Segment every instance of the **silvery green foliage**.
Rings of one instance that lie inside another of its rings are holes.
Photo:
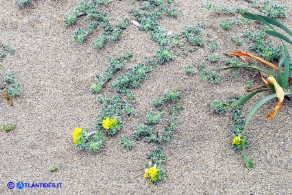
[[[144,136],[150,136],[154,133],[153,131],[153,127],[147,125],[141,124],[143,125],[138,125],[140,126],[136,127],[133,133],[133,137],[137,140],[141,139]]]
[[[212,3],[208,2],[202,4],[202,8],[209,9],[207,10],[212,10],[214,12],[218,14],[227,15],[232,15],[232,16],[237,14],[238,13],[242,11],[246,11],[247,9],[248,8],[238,7],[234,8],[230,8],[229,6],[220,5],[216,5]]]
[[[184,69],[187,75],[193,75],[197,72],[196,71],[192,66],[188,65],[184,67]]]
[[[32,0],[19,0],[18,3],[17,3],[20,8],[23,8],[30,3],[32,3]]]
[[[129,61],[129,60],[133,55],[133,53],[129,52],[128,52],[124,55],[120,55],[120,56],[116,58],[111,57],[110,56],[108,60],[110,64],[109,68],[107,68],[104,74],[105,75],[97,75],[96,78],[96,82],[91,85],[90,90],[92,93],[96,94],[100,92],[100,91],[108,81],[112,78],[113,74],[117,72],[122,69],[125,65],[125,63]]]
[[[205,69],[201,69],[203,70],[200,70],[200,76],[203,80],[207,81],[212,84],[217,84],[221,82],[222,80],[220,74],[219,74],[215,71]]]
[[[123,147],[129,150],[131,150],[134,146],[133,141],[132,143],[128,136],[124,136],[121,140],[120,142]]]
[[[256,52],[258,56],[268,61],[279,61],[283,53],[283,47],[281,44],[274,46],[274,45],[271,41],[267,39],[267,34],[264,32],[269,29],[267,27],[263,27],[260,32],[255,32],[255,33],[248,30],[245,30],[243,34],[243,37],[248,39],[252,41],[252,42],[249,47],[249,49]]]
[[[139,63],[139,64],[128,70],[128,72],[122,75],[113,81],[111,88],[115,91],[124,94],[129,97],[131,97],[131,92],[128,90],[132,89],[136,89],[140,87],[143,80],[144,81],[147,77],[147,73],[151,71],[152,69],[152,67],[146,65],[141,63]]]
[[[171,54],[171,49],[166,47],[164,47],[162,48],[158,50],[157,49],[156,56],[157,58],[160,63],[160,64],[164,64],[166,62],[170,60],[173,60],[174,58],[172,52]]]
[[[199,24],[195,26],[192,26],[194,27],[188,26],[184,27],[184,30],[182,32],[183,35],[186,40],[194,46],[203,47],[204,47],[205,43],[202,38],[201,33],[201,27],[203,27]]]
[[[177,118],[178,110],[179,112],[182,108],[183,107],[179,104],[177,102],[180,96],[180,95],[179,91],[173,90],[175,91],[166,91],[162,96],[157,99],[153,100],[153,106],[160,111],[169,107],[169,113],[168,111],[169,117],[167,121],[167,125],[164,127],[164,131],[160,134],[159,133],[154,131],[155,129],[155,125],[156,125],[162,121],[165,117],[161,112],[147,112],[145,119],[146,123],[142,124],[135,128],[133,135],[134,139],[138,140],[143,138],[144,136],[144,141],[149,143],[151,142],[155,143],[159,145],[163,142],[166,142],[170,140],[173,134],[177,127],[176,122],[177,124]]]
[[[77,145],[77,149],[81,150],[85,150],[89,152],[98,152],[102,149],[104,140],[104,136],[102,132],[100,131],[92,132],[88,132],[90,131],[87,130],[83,131],[79,138],[79,142]]]
[[[14,72],[9,70],[5,70],[2,64],[0,64],[0,90],[7,90],[9,96],[12,97],[16,97],[20,95],[21,93],[21,85],[16,82],[16,78]],[[5,45],[0,42],[0,62],[4,62],[3,61],[7,56],[9,54],[14,56],[15,50],[8,45]]]
[[[0,62],[1,62],[6,58],[8,54],[13,55],[14,55],[15,51],[12,47],[11,49],[11,46],[7,45],[5,45],[0,42]],[[1,68],[1,64],[0,66]]]
[[[162,120],[162,114],[158,112],[147,112],[146,117],[145,117],[147,125],[151,125],[156,124]]]
[[[101,36],[95,39],[92,44],[97,50],[103,48],[107,41],[113,43],[118,41],[121,35],[122,30],[126,28],[128,24],[128,19],[126,18],[122,19],[118,19],[116,27],[113,26],[109,21],[106,12],[101,11],[101,7],[106,5],[111,1],[99,0],[93,0],[90,2],[80,2],[78,6],[72,11],[65,16],[64,21],[65,25],[69,26],[76,25],[78,18],[85,17],[89,21],[87,27],[78,27],[74,34],[74,38],[77,43],[84,43],[88,36],[92,34],[98,26],[103,27],[103,33],[102,31]]]

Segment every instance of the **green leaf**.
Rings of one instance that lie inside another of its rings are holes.
[[[253,166],[253,162],[252,161],[247,154],[246,149],[246,145],[244,140],[241,147],[242,147],[242,155],[245,166],[248,170],[252,170]]]
[[[283,63],[284,65],[283,83],[283,86],[281,86],[285,89],[287,89],[289,85],[290,68],[290,62],[291,60],[289,55],[288,50],[285,44],[283,44],[284,48],[284,56],[286,56],[286,57]]]
[[[260,21],[269,26],[272,28],[272,26],[270,24],[274,25],[280,28],[286,32],[290,35],[292,36],[292,31],[283,24],[278,21],[268,17],[260,15],[253,14],[248,12],[243,12],[245,13],[241,13],[242,16],[249,19]]]
[[[287,42],[292,45],[292,42],[289,38],[282,34],[276,31],[272,30],[269,30],[265,31],[265,32],[270,35],[281,39]]]
[[[278,69],[276,79],[277,83],[283,88],[283,82],[282,67],[280,66],[278,66]]]
[[[267,74],[267,75],[271,75],[273,74],[269,71],[265,69],[255,66],[226,66],[222,68],[224,69],[222,70],[225,70],[233,68],[238,68],[253,69],[258,70]]]
[[[232,106],[239,106],[244,104],[254,96],[258,93],[265,91],[267,91],[270,89],[262,89],[254,91],[243,97],[238,100],[231,105]]]
[[[245,134],[248,127],[249,123],[253,116],[259,108],[265,104],[267,102],[277,97],[277,95],[276,94],[272,94],[270,95],[265,97],[256,102],[256,104],[252,107],[245,120],[245,126],[244,124],[243,134]],[[292,92],[285,92],[284,95],[292,95]]]
[[[276,93],[276,91],[275,87],[273,83],[268,83],[268,85],[273,93]]]

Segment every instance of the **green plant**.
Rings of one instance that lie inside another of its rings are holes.
[[[151,127],[147,125],[146,125],[142,124],[144,125],[140,125],[134,130],[133,135],[133,137],[137,140],[141,139],[141,137],[146,136],[152,135],[154,133],[153,131],[153,127]]]
[[[144,10],[148,10],[154,7],[147,1],[146,1],[142,3],[142,9]]]
[[[94,48],[99,49],[103,48],[106,42],[107,38],[106,39],[106,35],[107,34],[103,33],[100,38],[96,38],[94,42],[93,43]]]
[[[213,4],[209,2],[207,2],[202,4],[202,8],[204,8],[208,10],[211,10],[217,14],[228,15],[234,15],[242,11],[246,11],[246,8],[242,8],[240,7],[236,8],[232,8],[225,6],[222,5],[218,6]]]
[[[18,0],[18,3],[17,3],[20,8],[23,8],[27,5],[33,2],[31,1],[33,0]]]
[[[120,95],[114,95],[109,99],[105,98],[100,95],[97,97],[97,101],[101,104],[101,111],[98,116],[95,123],[95,130],[101,130],[103,126],[106,133],[107,134],[111,136],[115,135],[122,127],[122,125],[121,114],[124,113],[124,109],[127,105],[127,102],[123,101]],[[115,119],[117,124],[113,125],[113,128],[109,128],[109,129],[104,127],[104,123],[105,123],[107,119]]]
[[[194,46],[204,47],[205,44],[202,38],[201,33],[201,29],[202,25],[198,24],[199,25],[193,26],[194,27],[188,26],[184,27],[184,31],[183,29],[182,34],[186,40]]]
[[[164,101],[164,98],[162,98],[164,97],[152,100],[152,105],[156,108],[160,110],[162,110],[162,105]]]
[[[85,150],[89,152],[96,152],[100,151],[103,146],[104,138],[104,134],[100,131],[95,131],[89,132],[88,129],[83,130],[82,128],[75,128],[72,134],[74,144],[75,144],[78,150]]]
[[[232,144],[242,151],[242,154],[245,165],[248,169],[253,169],[253,164],[250,158],[248,157],[246,149],[247,149],[247,144],[246,135],[249,124],[253,116],[259,108],[263,106],[267,102],[277,97],[278,101],[275,107],[266,117],[269,119],[273,118],[281,107],[283,103],[285,96],[292,95],[292,92],[287,91],[289,83],[292,79],[290,77],[290,66],[291,60],[286,46],[284,43],[284,41],[292,45],[292,40],[282,33],[281,33],[274,28],[274,26],[278,27],[285,32],[290,36],[292,36],[291,30],[281,23],[271,18],[266,16],[253,14],[246,12],[247,13],[242,13],[243,17],[262,22],[270,28],[269,30],[265,30],[267,34],[278,38],[281,40],[283,48],[284,48],[284,53],[279,62],[279,65],[277,66],[254,55],[241,52],[231,52],[227,53],[228,55],[241,57],[243,59],[247,62],[251,63],[252,62],[249,58],[253,59],[264,64],[277,71],[276,77],[271,76],[273,75],[269,70],[255,66],[231,66],[225,67],[225,69],[234,68],[242,68],[254,70],[258,71],[260,76],[264,82],[264,85],[255,89],[247,95],[242,97],[231,105],[232,107],[240,106],[245,104],[254,96],[259,93],[268,91],[273,93],[264,97],[257,101],[255,105],[251,109],[246,117],[244,125],[242,131],[240,131],[240,135],[236,135],[233,139]],[[261,74],[267,74],[269,78],[266,78]]]
[[[163,150],[162,143],[170,140],[173,134],[177,127],[177,117],[178,113],[182,108],[181,104],[176,103],[180,95],[179,91],[173,90],[175,91],[167,91],[162,94],[158,99],[153,100],[154,106],[158,109],[163,107],[165,108],[169,106],[169,116],[166,122],[167,124],[164,128],[164,132],[159,132],[155,130],[155,126],[159,123],[165,118],[167,113],[163,113],[163,119],[161,112],[147,112],[145,119],[145,123],[141,124],[135,128],[132,135],[134,140],[138,141],[143,139],[146,143],[153,143],[156,145],[156,149],[151,151],[147,156],[148,159],[151,159],[151,161],[146,167],[144,177],[152,182],[156,184],[160,183],[165,173],[163,170],[162,163],[166,160],[166,156],[164,155]],[[128,136],[124,136],[121,141],[122,145],[127,148],[129,144],[130,150],[132,143]]]
[[[86,37],[89,33],[86,29],[82,28],[78,28],[78,30],[74,32],[74,38],[77,43],[83,43]]]
[[[16,82],[16,78],[13,71],[5,70],[5,67],[0,64],[0,92],[2,92],[2,97],[7,100],[8,104],[12,106],[13,104],[12,98],[15,97],[20,96],[21,92],[21,88],[20,84]],[[6,58],[8,54],[13,55],[14,55],[15,51],[15,50],[8,45],[5,45],[0,42],[0,62],[1,62]]]
[[[147,112],[145,119],[146,119],[146,123],[147,125],[151,125],[156,124],[162,120],[162,114],[158,112],[155,113],[151,112]]]
[[[217,62],[221,59],[220,54],[216,53],[217,54],[212,55],[209,57],[209,61],[212,63],[216,63]]]
[[[118,28],[114,28],[112,31],[112,35],[109,37],[109,41],[111,42],[115,42],[119,40],[121,33],[121,28],[120,27],[116,27]]]
[[[71,13],[69,14],[67,14],[64,19],[64,23],[69,26],[74,25],[75,24],[77,20],[77,16]]]
[[[179,104],[173,104],[172,106],[171,104],[170,111],[169,110],[170,117],[168,123],[164,128],[164,132],[160,135],[160,142],[165,142],[169,141],[172,137],[174,132],[177,128],[177,117],[178,113],[182,108],[183,107]]]
[[[92,0],[92,2],[80,2],[78,6],[71,12],[66,15],[64,19],[64,23],[68,26],[75,25],[78,19],[84,16],[89,20],[88,27],[79,27],[74,33],[74,38],[77,43],[84,43],[84,42],[90,34],[93,34],[94,30],[99,26],[103,28],[103,31],[101,37],[95,39],[93,43],[92,43],[95,48],[99,49],[103,48],[107,41],[107,40],[112,43],[117,42],[119,39],[123,30],[127,27],[128,23],[128,18],[121,19],[117,19],[117,26],[115,27],[110,23],[107,17],[107,13],[100,10],[101,6],[105,6],[111,1],[103,0]]]
[[[152,69],[152,67],[150,67],[144,64],[140,63],[139,64],[128,70],[128,72],[115,79],[111,85],[111,87],[114,91],[127,95],[127,97],[131,97],[131,92],[128,90],[138,88],[141,86],[141,82],[145,80],[147,76],[147,73],[151,71]]]
[[[48,170],[51,172],[57,172],[58,170],[58,165],[57,167],[56,165],[52,167]]]
[[[245,67],[250,65],[250,64],[246,62],[240,61],[236,58],[226,58],[224,61],[226,65],[231,66],[241,66]],[[257,61],[253,62],[253,63],[257,63],[255,62]]]
[[[147,31],[152,31],[157,29],[158,27],[157,21],[162,18],[162,15],[165,14],[173,17],[177,17],[176,9],[172,6],[166,6],[166,2],[165,4],[164,1],[160,0],[152,0],[150,1],[141,3],[141,9],[144,11],[142,12],[138,10],[131,10],[131,12],[134,16],[139,24],[140,30]],[[169,1],[168,4],[170,5],[173,3]]]
[[[129,60],[133,55],[133,53],[129,52],[128,52],[124,55],[120,55],[120,56],[116,58],[111,57],[110,56],[108,60],[110,64],[109,68],[107,68],[104,74],[105,75],[97,75],[96,78],[96,82],[91,85],[90,90],[92,93],[96,94],[100,92],[100,91],[107,82],[112,78],[113,74],[117,72],[122,69],[125,65],[125,63],[129,61]]]
[[[153,163],[153,164],[160,165],[165,161],[167,160],[167,158],[163,152],[163,148],[158,146],[157,149],[156,149],[152,151],[147,155],[149,159],[151,159]]]
[[[11,46],[7,45],[4,45],[4,44],[0,42],[0,62],[2,62],[8,54],[13,55],[14,55],[15,51],[12,47],[11,49]]]
[[[265,16],[273,18],[282,18],[286,17],[286,10],[284,6],[281,6],[276,4],[272,4],[271,6],[270,1],[271,0],[266,0],[263,4],[263,6],[261,8],[262,14]]]
[[[175,45],[177,45],[173,42],[176,40],[168,36],[166,32],[162,29],[160,28],[156,28],[158,29],[154,29],[151,33],[151,35],[152,39],[156,41],[161,46],[167,47],[171,47]]]
[[[209,48],[211,52],[215,52],[217,49],[219,45],[219,43],[217,41],[213,40],[210,42],[210,47]]]
[[[204,80],[210,82],[208,83],[216,84],[220,83],[222,79],[221,78],[221,77],[217,72],[205,69],[201,69],[203,70],[200,70],[200,77]]]
[[[229,101],[223,101],[215,100],[211,103],[208,103],[207,105],[211,110],[212,111],[217,114],[225,114],[229,108],[228,105],[229,107]]]
[[[15,129],[16,127],[16,125],[14,124],[9,124],[11,125],[6,124],[2,124],[1,129],[2,131],[7,133]]]
[[[246,82],[245,87],[246,89],[250,88],[254,85],[253,81],[250,80]]]
[[[236,36],[232,36],[231,39],[234,43],[235,41],[235,43],[237,46],[241,46],[244,42],[244,40]]]
[[[250,44],[249,49],[253,51],[256,51],[257,55],[261,57],[266,60],[271,61],[279,61],[283,53],[283,49],[282,45],[274,46],[272,45],[271,41],[267,40],[266,41],[267,33],[265,32],[267,29],[267,27],[264,27],[261,32],[257,33],[252,33],[249,31],[245,31],[243,36],[249,38],[252,42],[252,44]]]
[[[117,26],[124,29],[128,26],[129,22],[128,18],[123,18],[125,19],[118,19],[116,20],[117,24]]]
[[[175,102],[179,99],[180,95],[179,91],[176,90],[172,91],[167,91],[169,90],[165,91],[163,95],[164,101],[166,101]]]
[[[196,67],[200,70],[204,69],[206,65],[205,62],[198,62],[200,63],[196,64]]]
[[[220,27],[224,30],[229,30],[234,26],[234,22],[232,21],[222,20],[224,21],[222,21],[219,23]]]
[[[134,145],[130,140],[128,136],[124,136],[121,140],[120,142],[123,147],[129,150],[131,150],[134,146]]]
[[[174,58],[170,48],[162,48],[159,50],[157,50],[156,55],[160,63],[160,64],[164,64],[166,62],[170,60],[174,60],[172,59]]]
[[[188,65],[184,67],[184,69],[187,75],[194,75],[196,71],[192,66]]]
[[[94,0],[92,1],[98,5],[105,5],[109,4],[112,0]]]

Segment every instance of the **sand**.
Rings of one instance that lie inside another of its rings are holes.
[[[135,55],[127,66],[131,67],[137,63],[145,61],[146,57],[153,56],[159,47],[155,42],[151,41],[149,33],[140,31],[132,24],[122,34],[121,40],[117,44],[107,45],[103,50],[97,51],[90,45],[94,35],[82,45],[74,42],[72,34],[77,27],[67,28],[63,23],[64,16],[78,4],[79,0],[39,1],[23,10],[19,9],[14,0],[0,0],[0,40],[16,49],[15,55],[7,57],[2,64],[14,70],[18,81],[23,85],[23,94],[16,99],[13,107],[8,106],[4,101],[0,101],[0,122],[16,123],[17,128],[9,133],[0,132],[0,194],[13,194],[20,190],[10,190],[5,186],[9,181],[38,182],[62,182],[62,189],[22,189],[23,194],[292,194],[292,175],[291,108],[288,101],[274,120],[267,121],[264,116],[272,108],[275,102],[268,104],[257,114],[248,131],[252,147],[247,151],[254,162],[254,168],[251,172],[244,168],[240,154],[231,150],[229,137],[231,121],[228,116],[219,116],[211,113],[205,105],[206,102],[244,93],[243,84],[250,78],[252,74],[231,78],[222,72],[224,82],[217,85],[212,85],[200,79],[199,75],[187,76],[183,69],[186,64],[194,64],[199,61],[206,60],[209,54],[207,49],[200,49],[187,57],[177,57],[174,61],[158,67],[155,71],[151,72],[141,88],[133,91],[137,98],[136,110],[137,116],[124,119],[124,128],[118,135],[107,140],[101,154],[91,154],[77,150],[72,142],[71,134],[73,129],[78,126],[92,128],[96,117],[100,109],[94,95],[89,92],[89,88],[96,74],[101,74],[109,65],[106,59],[131,50]],[[151,100],[160,96],[167,89],[179,89],[184,110],[179,114],[177,131],[171,141],[164,146],[168,159],[164,165],[168,177],[159,185],[154,185],[143,178],[144,164],[148,163],[146,155],[152,146],[139,141],[132,151],[124,150],[119,143],[122,136],[131,133],[134,127],[143,122],[146,112],[152,109]],[[199,7],[205,0],[181,0],[179,4],[179,17],[175,19],[166,17],[159,23],[167,30],[179,33],[185,25],[193,25],[199,22],[206,22],[209,27],[204,33],[210,33],[220,44],[219,53],[239,49],[229,40],[231,35],[242,32],[240,28],[227,33],[218,27],[219,17]],[[129,0],[121,1],[114,0],[106,9],[112,21],[117,17],[126,16],[134,18],[127,12],[133,1]],[[288,0],[276,1],[287,7],[287,18],[284,22],[291,28],[292,3]],[[217,4],[223,3],[232,6],[247,5],[246,0],[221,1],[209,0]],[[48,170],[56,164],[60,169],[53,174]],[[209,67],[221,66],[221,63]]]

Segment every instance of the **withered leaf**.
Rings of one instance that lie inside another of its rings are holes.
[[[13,106],[13,101],[9,94],[7,90],[4,90],[2,95],[3,99],[5,99],[10,106]]]

